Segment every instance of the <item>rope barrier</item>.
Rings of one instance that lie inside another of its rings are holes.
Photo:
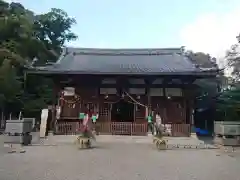
[[[131,96],[129,94],[127,91],[124,91],[124,92],[131,100],[137,104],[146,108],[148,108],[148,106],[147,106],[143,104],[142,104],[136,100]]]
[[[75,100],[67,100],[63,98],[65,97],[61,97],[60,100],[62,100],[68,104],[71,105],[75,104],[81,100],[81,97],[79,95],[75,95]]]

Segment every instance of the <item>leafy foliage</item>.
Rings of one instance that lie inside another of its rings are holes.
[[[42,77],[27,77],[27,83],[25,82],[24,69],[27,66],[46,65],[49,61],[53,62],[56,61],[61,52],[62,48],[67,41],[75,40],[78,37],[69,29],[76,23],[75,19],[68,17],[67,13],[59,9],[53,9],[49,12],[44,14],[36,14],[33,12],[24,8],[24,6],[19,3],[8,3],[2,0],[0,0],[0,88],[0,109],[6,113],[4,114],[13,113],[18,114],[21,110],[26,114],[37,115],[41,109],[52,103],[53,98],[52,95],[53,84],[52,80]]]
[[[216,63],[216,58],[212,57],[208,54],[207,54],[200,52],[193,52],[189,51],[185,53],[189,58],[195,65],[201,69],[206,71],[211,70],[216,71],[218,72],[218,76],[217,77],[213,77],[206,79],[198,79],[193,83],[198,87],[195,92],[197,97],[195,100],[194,104],[195,108],[194,119],[194,124],[196,127],[203,128],[207,128],[211,132],[213,128],[211,123],[214,119],[215,111],[216,104],[215,99],[219,92],[221,85],[225,80],[225,78],[223,74],[219,71],[218,66]]]
[[[219,76],[217,78],[201,79],[196,80],[195,84],[201,88],[198,88],[197,96],[201,96],[201,97],[206,95],[210,98],[216,95],[216,93],[218,93],[219,86],[222,82],[224,78],[225,77],[221,74],[219,74]],[[197,66],[203,70],[215,69],[216,70],[218,69],[218,65],[216,63],[216,58],[212,57],[208,54],[203,53],[201,52],[197,52],[195,53],[191,51],[189,51],[185,53],[193,63]],[[203,100],[207,102],[203,104],[209,104],[208,100],[206,98]],[[202,99],[198,99],[201,101],[202,101]]]
[[[231,46],[230,50],[228,51],[227,52],[225,58],[227,62],[227,64],[226,69],[231,70],[232,70],[232,77],[234,81],[239,81],[240,79],[240,36],[237,36],[237,42],[239,42]]]
[[[200,52],[195,52],[195,53],[191,51],[187,51],[186,54],[192,61],[193,63],[197,65],[201,68],[210,68],[217,67],[216,60],[216,58],[212,57],[208,54],[207,54]]]
[[[240,88],[239,84],[240,76],[240,48],[239,44],[240,40],[240,36],[238,36],[237,39],[237,43],[233,45],[232,46],[229,51],[226,52],[225,61],[226,59],[227,63],[226,67],[224,67],[225,70],[230,71],[231,71],[231,77],[229,77],[227,82],[231,82],[231,84],[228,83],[228,88],[225,88],[225,90],[221,92],[217,99],[217,120],[232,121],[239,121],[240,119]]]
[[[218,111],[217,115],[217,120],[230,121],[239,121],[240,119],[240,88],[238,87],[235,88],[230,90],[224,91],[226,92],[221,93],[217,100],[217,111]]]

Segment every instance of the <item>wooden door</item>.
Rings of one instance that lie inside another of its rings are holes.
[[[176,124],[185,123],[184,112],[185,108],[184,108],[183,104],[184,103],[171,101],[167,103],[167,109],[166,107],[167,114],[166,112],[167,116],[167,121],[166,123],[172,124]]]

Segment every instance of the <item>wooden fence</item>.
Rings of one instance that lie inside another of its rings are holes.
[[[143,123],[139,124],[139,123],[119,122],[112,122],[110,123],[98,123],[94,126],[96,130],[99,134],[112,135],[140,135],[142,136],[147,135],[148,131],[147,123]],[[78,122],[58,122],[56,125],[55,134],[68,135],[73,134],[77,134],[79,131],[82,125]],[[191,128],[190,124],[169,124],[165,126],[170,127],[170,131],[169,135],[171,136],[178,137],[186,137],[190,136],[191,132]]]
[[[171,124],[171,136],[178,137],[190,137],[191,133],[191,125],[189,124]]]

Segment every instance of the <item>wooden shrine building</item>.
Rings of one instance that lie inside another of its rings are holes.
[[[147,135],[147,121],[146,116],[150,113],[153,117],[153,121],[160,116],[162,124],[167,124],[170,129],[172,136],[189,136],[192,122],[192,112],[194,105],[195,92],[196,88],[194,81],[201,78],[214,78],[217,74],[213,71],[203,71],[192,63],[184,54],[181,48],[159,49],[102,49],[80,48],[66,48],[57,62],[52,65],[32,69],[27,73],[31,73],[48,76],[54,80],[56,88],[57,102],[54,106],[57,110],[57,115],[52,118],[51,127],[58,134],[71,134],[76,132],[80,123],[79,114],[82,113],[97,114],[98,118],[96,122],[96,126],[100,134],[110,134]]]

